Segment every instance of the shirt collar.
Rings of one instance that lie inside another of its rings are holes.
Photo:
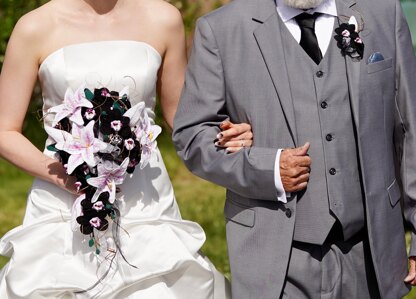
[[[283,22],[286,22],[292,19],[298,15],[304,12],[306,12],[312,14],[316,12],[333,16],[337,16],[337,12],[335,0],[326,0],[319,6],[313,9],[310,9],[305,11],[300,9],[289,7],[283,3],[283,0],[276,0],[277,10]]]

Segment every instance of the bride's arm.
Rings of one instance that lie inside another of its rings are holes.
[[[22,127],[31,97],[34,85],[36,81],[40,57],[42,41],[39,30],[39,17],[35,21],[33,16],[29,15],[22,18],[17,24],[9,41],[2,70],[0,76],[0,156],[12,163],[26,172],[32,175],[53,183],[65,189],[66,184],[73,193],[75,188],[72,185],[73,179],[67,176],[63,167],[59,162],[46,156],[33,145],[26,137],[22,135]]]
[[[158,22],[165,25],[161,28],[162,33],[159,38],[164,38],[165,51],[163,55],[163,60],[159,71],[157,83],[161,106],[164,118],[169,127],[172,129],[173,125],[173,119],[175,115],[180,95],[183,85],[187,62],[186,51],[186,45],[184,28],[181,15],[174,7],[168,6],[162,17],[165,22]]]
[[[167,10],[164,19],[166,20],[164,33],[169,33],[165,35],[166,39],[166,50],[164,54],[162,66],[159,71],[158,84],[158,93],[160,96],[161,105],[164,118],[172,130],[173,122],[184,81],[187,62],[186,51],[186,43],[183,22],[180,14],[176,9],[172,8],[171,10]],[[245,147],[251,147],[253,136],[250,124],[234,124],[229,121],[225,121],[221,126],[222,134],[216,142],[217,146],[226,148],[228,152],[235,152]]]

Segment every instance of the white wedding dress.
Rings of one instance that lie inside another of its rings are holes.
[[[147,166],[142,170],[137,167],[133,177],[128,177],[120,187],[120,191],[117,195],[121,202],[121,248],[126,260],[137,268],[131,267],[118,253],[111,265],[105,257],[108,253],[104,248],[98,257],[88,245],[89,237],[71,229],[71,209],[75,196],[45,181],[35,179],[29,194],[23,224],[7,233],[0,241],[0,254],[11,258],[0,273],[0,298],[97,298],[186,299],[230,298],[228,282],[199,251],[205,240],[205,235],[199,224],[181,219],[170,181],[160,153],[157,149]],[[147,43],[134,41],[103,41],[70,45],[57,50],[48,56],[40,66],[39,73],[44,102],[44,126],[50,126],[54,116],[45,113],[51,107],[61,104],[68,86],[74,91],[83,85],[90,89],[104,87],[118,92],[128,85],[132,105],[144,100],[149,116],[154,117],[154,113],[157,73],[161,63],[161,55]],[[96,283],[109,268],[109,274],[91,290],[84,292]],[[103,238],[110,244],[112,236],[109,229]],[[53,156],[52,152],[45,149],[45,154]],[[53,141],[48,140],[47,145]]]

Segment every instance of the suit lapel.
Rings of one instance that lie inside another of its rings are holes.
[[[349,88],[352,110],[354,119],[357,129],[359,128],[359,105],[360,83],[360,78],[361,68],[364,64],[363,60],[359,61],[354,61],[348,56],[346,56],[345,59],[347,76]],[[355,0],[336,0],[337,12],[339,17],[338,21],[340,24],[348,21],[351,16],[354,16],[358,22],[358,23],[362,23],[362,15],[358,11],[354,9],[356,2]]]
[[[275,4],[273,0],[259,2],[257,14],[254,16],[252,21],[259,23],[254,32],[254,36],[265,63],[278,96],[283,111],[295,146],[297,145],[297,138],[294,111],[291,92],[288,77],[284,54],[282,49],[279,17],[276,10]]]

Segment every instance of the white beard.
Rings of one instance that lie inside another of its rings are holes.
[[[309,9],[318,7],[324,0],[283,0],[284,4],[290,7],[301,9]]]

